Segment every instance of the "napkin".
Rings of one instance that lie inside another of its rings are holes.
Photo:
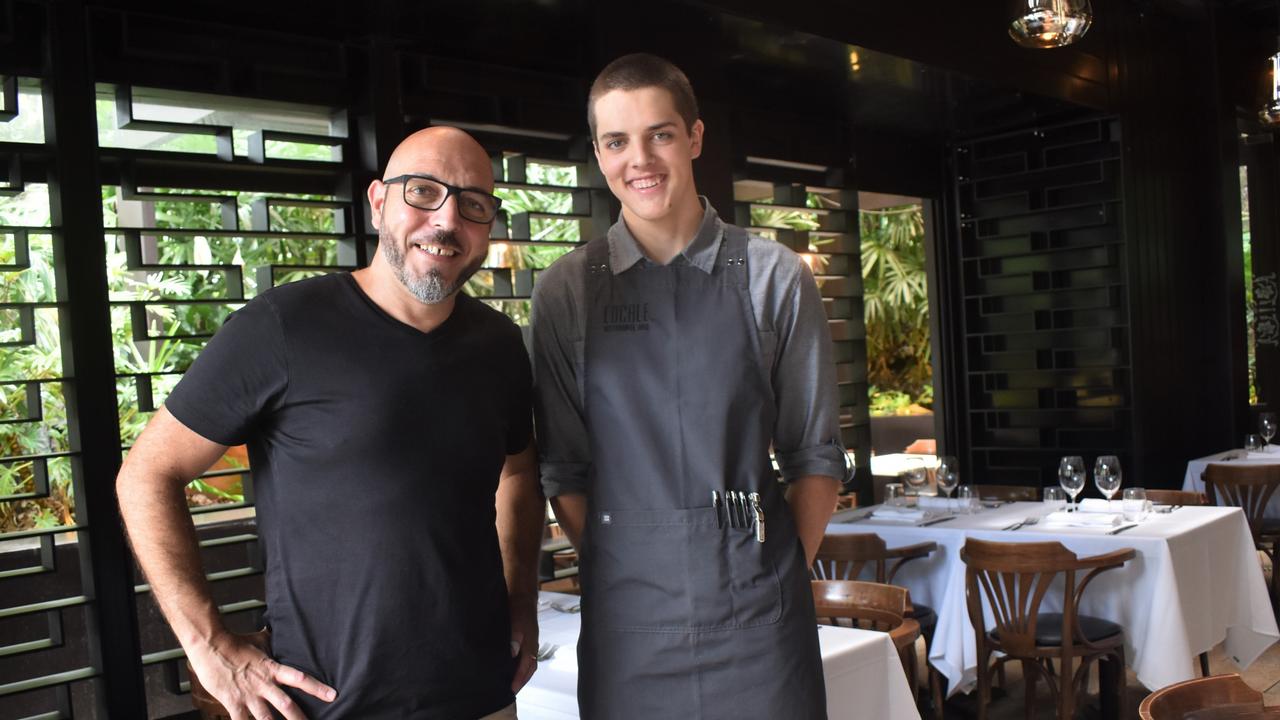
[[[1123,511],[1122,500],[1114,500],[1108,501],[1101,498],[1090,498],[1079,501],[1079,511],[1085,513],[1118,513]]]
[[[977,499],[967,499],[926,496],[922,496],[918,498],[917,507],[921,509],[933,511],[960,511],[968,509],[974,509],[978,507]]]
[[[1254,460],[1262,459],[1267,460],[1277,459],[1280,458],[1280,450],[1272,450],[1272,448],[1277,446],[1268,446],[1268,448],[1260,451],[1248,451],[1245,456],[1247,459]]]
[[[900,522],[911,522],[911,523],[923,521],[927,515],[926,511],[922,509],[914,509],[891,507],[888,506],[875,509],[871,514],[872,519]]]
[[[1123,523],[1123,515],[1119,513],[1114,513],[1094,512],[1096,513],[1056,511],[1047,515],[1043,519],[1043,524],[1077,527],[1113,527]]]

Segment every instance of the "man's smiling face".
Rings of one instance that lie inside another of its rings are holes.
[[[420,209],[405,203],[405,182],[387,184],[376,181],[372,193],[372,220],[379,233],[379,245],[382,255],[405,290],[422,302],[439,303],[452,296],[482,265],[488,252],[490,223],[479,223],[464,219],[459,212],[457,195],[449,197],[439,209],[432,211]],[[399,148],[389,163],[384,177],[412,174],[430,175],[452,185],[491,193],[493,188],[492,168],[487,156],[468,135],[439,128],[442,132],[424,134]]]
[[[632,216],[651,222],[660,222],[696,192],[691,162],[701,153],[703,125],[699,119],[688,129],[667,90],[659,87],[646,87],[633,90],[613,90],[597,98],[593,110],[596,124],[595,151],[599,165],[611,191]]]

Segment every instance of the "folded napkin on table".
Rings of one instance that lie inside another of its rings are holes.
[[[1266,449],[1257,451],[1247,451],[1245,454],[1245,458],[1250,460],[1261,459],[1280,459],[1280,450],[1273,450],[1276,446],[1268,446]]]
[[[918,509],[902,508],[890,506],[885,506],[874,510],[871,514],[872,519],[902,522],[918,522],[926,519],[927,513],[925,509]]]
[[[1055,511],[1043,517],[1042,523],[1052,525],[1083,527],[1114,527],[1124,522],[1122,513],[1086,512],[1077,512]]]
[[[1123,511],[1122,500],[1114,500],[1108,501],[1101,498],[1089,498],[1079,501],[1079,512],[1088,513],[1118,513]]]
[[[957,511],[979,507],[977,499],[971,498],[966,499],[924,496],[918,497],[917,507],[921,509],[935,511]]]

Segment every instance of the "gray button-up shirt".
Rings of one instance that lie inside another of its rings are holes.
[[[748,281],[753,312],[761,336],[765,366],[770,368],[777,413],[773,437],[775,455],[785,481],[811,475],[822,475],[840,479],[845,477],[844,455],[839,442],[838,400],[831,338],[819,291],[808,267],[790,249],[767,239],[751,237],[747,243]],[[543,488],[547,496],[588,492],[589,469],[592,461],[585,416],[583,367],[586,317],[585,248],[580,247],[560,259],[539,276],[533,295],[532,332],[536,430]],[[711,274],[723,239],[725,225],[704,197],[704,219],[691,244],[670,262],[686,263]],[[650,263],[621,218],[608,231],[610,270],[616,276],[641,263]]]

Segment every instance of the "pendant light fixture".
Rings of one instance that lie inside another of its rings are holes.
[[[1008,29],[1012,39],[1022,47],[1042,49],[1060,47],[1072,44],[1084,36],[1092,23],[1092,12],[1089,0],[1016,0],[1014,13]]]

